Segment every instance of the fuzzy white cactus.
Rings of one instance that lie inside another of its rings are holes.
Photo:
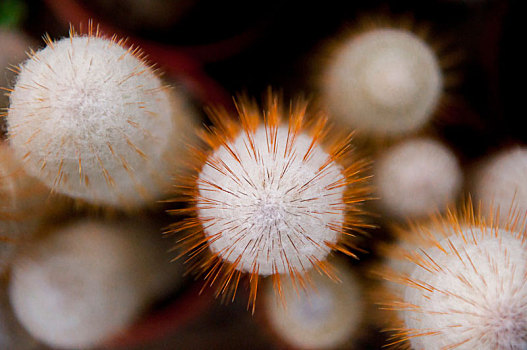
[[[159,198],[167,189],[177,157],[181,156],[183,140],[191,124],[191,116],[185,106],[183,98],[164,86],[152,68],[146,62],[138,49],[126,49],[120,40],[104,38],[91,27],[88,35],[77,35],[72,33],[70,37],[54,42],[48,38],[47,47],[35,53],[21,65],[16,84],[10,96],[10,105],[7,118],[10,143],[24,163],[28,172],[36,176],[55,191],[93,203],[121,207],[137,207]]]
[[[22,324],[34,337],[51,346],[61,348],[88,348],[100,345],[133,323],[148,304],[155,298],[169,290],[180,277],[177,265],[169,263],[165,246],[161,244],[153,228],[139,223],[109,223],[86,220],[70,224],[50,232],[42,238],[33,242],[22,251],[14,261],[9,293],[15,313]]]
[[[472,172],[470,180],[471,188],[475,200],[480,201],[485,209],[489,211],[491,207],[500,212],[501,223],[505,224],[508,217],[518,213],[525,213],[527,210],[527,147],[518,147],[516,148],[504,150],[488,158],[477,168]]]
[[[364,302],[360,282],[345,264],[339,263],[336,270],[340,279],[340,283],[334,283],[326,276],[321,275],[314,271],[310,273],[312,283],[307,286],[305,290],[287,280],[282,285],[281,296],[274,292],[270,283],[265,290],[264,305],[268,322],[273,332],[288,344],[297,349],[329,349],[345,347],[357,333],[362,323],[364,315]]]
[[[392,248],[394,260],[403,259],[403,264],[392,264],[385,274],[385,278],[401,286],[393,289],[397,298],[384,303],[399,311],[403,325],[394,327],[397,331],[393,344],[408,340],[413,349],[428,349],[432,350],[447,349],[518,350],[527,348],[527,252],[525,222],[511,220],[507,230],[498,228],[495,224],[487,224],[470,209],[461,216],[450,214],[444,219],[435,221],[434,225],[418,227],[407,235],[409,239]]]
[[[449,204],[454,203],[462,185],[463,175],[456,157],[446,146],[435,140],[427,138],[418,138],[404,141],[391,147],[381,154],[374,167],[374,182],[379,199],[377,203],[383,212],[389,216],[401,219],[423,216],[441,210]]]
[[[336,118],[362,132],[377,135],[398,135],[414,131],[425,125],[431,118],[438,104],[443,86],[443,79],[437,57],[427,43],[411,32],[403,29],[381,28],[360,33],[341,43],[335,51],[325,70],[321,86],[325,102]]]
[[[325,260],[330,252],[336,249],[353,256],[354,244],[346,239],[349,230],[362,226],[360,205],[368,191],[360,175],[365,163],[349,154],[349,139],[336,136],[328,137],[324,117],[307,127],[306,102],[299,103],[286,110],[277,97],[271,95],[263,113],[255,103],[243,100],[238,105],[241,123],[222,111],[212,115],[217,124],[204,138],[212,149],[197,150],[196,159],[203,163],[196,166],[200,171],[186,180],[185,192],[195,211],[195,217],[176,224],[173,231],[191,230],[181,241],[194,259],[209,249],[191,268],[201,271],[212,269],[206,276],[212,283],[217,280],[219,293],[225,292],[231,284],[236,288],[242,272],[251,274],[251,302],[256,298],[258,276],[272,276],[278,279],[280,274],[287,274],[300,279],[312,266],[329,273]],[[333,144],[324,146],[324,140]],[[227,267],[217,268],[224,263]]]
[[[332,227],[341,227],[345,219],[344,186],[337,186],[346,182],[342,167],[333,162],[326,164],[330,156],[318,145],[312,146],[313,138],[305,134],[298,134],[290,144],[290,153],[283,157],[287,152],[288,126],[276,128],[276,145],[270,146],[271,135],[265,125],[260,125],[251,136],[243,133],[226,147],[221,147],[214,152],[199,174],[198,189],[202,200],[198,200],[198,215],[203,221],[213,223],[204,227],[205,236],[211,239],[210,249],[231,263],[237,263],[237,268],[245,272],[252,272],[256,267],[260,275],[283,274],[292,270],[303,271],[315,261],[323,261],[331,250],[330,245],[336,244],[340,233]],[[230,169],[233,174],[223,175],[214,165],[219,161],[225,169]],[[250,144],[254,145],[254,151],[245,147]],[[232,157],[231,150],[238,156]],[[221,205],[212,205],[212,203],[224,203]],[[310,152],[310,157],[303,157]]]

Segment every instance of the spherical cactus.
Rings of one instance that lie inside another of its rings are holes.
[[[438,105],[443,90],[443,78],[438,59],[430,46],[421,38],[409,30],[388,27],[366,30],[348,38],[339,43],[327,61],[320,85],[325,103],[335,118],[363,133],[379,136],[395,136],[412,132],[421,128],[430,120]]]
[[[349,138],[341,138],[336,135],[328,136],[324,117],[308,123],[305,102],[294,104],[287,110],[282,107],[277,97],[270,95],[267,107],[261,112],[255,103],[243,99],[238,105],[240,123],[226,113],[219,111],[211,113],[216,125],[203,135],[209,149],[195,150],[196,157],[200,162],[196,167],[196,173],[187,179],[188,184],[181,187],[191,205],[192,218],[183,220],[174,227],[173,231],[191,230],[180,240],[194,259],[208,251],[202,259],[198,259],[194,267],[204,273],[210,284],[219,283],[218,292],[222,293],[232,286],[235,291],[242,272],[251,274],[251,303],[256,297],[258,276],[274,276],[277,280],[280,274],[287,274],[299,280],[313,266],[330,274],[325,259],[334,248],[354,256],[349,249],[355,245],[345,239],[352,230],[362,226],[360,205],[369,191],[360,172],[366,163],[350,154]],[[323,141],[330,141],[334,144],[323,147]],[[187,213],[189,209],[181,209],[180,213]]]
[[[492,222],[487,224],[469,207],[460,216],[450,213],[446,217],[426,226],[419,226],[407,233],[399,246],[392,247],[390,255],[395,262],[382,273],[383,277],[400,286],[390,289],[395,293],[392,299],[382,301],[390,308],[397,310],[402,323],[393,327],[396,331],[392,344],[408,342],[413,349],[481,349],[485,350],[500,349],[525,349],[527,345],[527,258],[526,233],[524,216],[511,221],[507,229],[499,228]]]
[[[527,185],[525,181],[527,173],[527,148],[523,147],[519,147],[500,152],[482,162],[478,168],[471,174],[471,189],[475,200],[480,201],[485,210],[499,210],[502,224],[506,224],[509,218],[517,213],[525,213],[527,210]]]
[[[100,345],[133,323],[148,304],[168,290],[173,282],[179,278],[174,264],[170,264],[164,244],[160,244],[154,228],[136,222],[116,223],[87,220],[75,222],[51,231],[46,235],[25,247],[16,258],[13,265],[9,294],[16,315],[24,327],[37,339],[53,347],[62,348],[88,348]]]
[[[288,280],[282,284],[280,294],[274,293],[270,283],[264,291],[264,302],[263,307],[266,313],[266,318],[273,333],[294,349],[330,349],[347,347],[353,338],[357,336],[363,322],[365,307],[361,287],[361,283],[345,264],[341,263],[336,266],[340,279],[339,283],[333,283],[329,278],[314,271],[309,273],[312,282],[303,290]]]
[[[423,216],[434,213],[454,202],[461,188],[463,175],[455,155],[443,144],[432,139],[423,138],[404,141],[391,147],[381,154],[374,167],[374,182],[379,199],[377,203],[382,211],[389,216],[400,219]]]
[[[147,64],[139,48],[124,48],[124,40],[106,39],[90,25],[88,35],[77,35],[72,31],[70,37],[55,42],[48,38],[47,47],[31,54],[31,58],[22,64],[15,86],[10,95],[10,105],[7,116],[9,140],[19,157],[23,159],[27,172],[36,176],[55,191],[96,204],[132,208],[146,204],[163,195],[169,185],[176,158],[181,156],[183,140],[191,123],[191,116],[186,109],[182,98],[162,84],[152,67]]]

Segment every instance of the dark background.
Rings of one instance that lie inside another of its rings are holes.
[[[497,148],[527,141],[527,133],[524,128],[525,108],[525,79],[524,26],[520,25],[519,1],[496,0],[492,1],[478,0],[466,1],[444,0],[409,1],[404,0],[384,1],[298,1],[256,0],[252,1],[230,0],[221,1],[189,0],[180,9],[180,14],[164,23],[137,23],[126,7],[118,4],[102,6],[100,1],[78,1],[97,16],[93,19],[109,23],[128,35],[180,48],[186,52],[199,52],[192,59],[199,64],[205,74],[220,85],[230,96],[243,91],[257,97],[261,96],[269,86],[282,90],[286,98],[302,94],[315,97],[317,93],[312,77],[317,74],[317,61],[323,53],[324,44],[345,30],[352,29],[361,16],[379,13],[395,17],[412,14],[417,23],[432,24],[432,39],[449,41],[451,50],[461,50],[464,59],[455,70],[462,75],[461,83],[447,92],[455,97],[456,103],[435,126],[438,132],[457,152],[466,166]],[[252,316],[245,309],[247,296],[242,293],[234,304],[223,305],[218,301],[211,301],[211,307],[193,321],[175,330],[173,334],[151,346],[137,349],[274,349],[285,348],[268,333],[261,315]],[[22,30],[36,39],[47,32],[55,39],[67,35],[65,20],[52,11],[45,1],[25,1],[26,12],[21,22]],[[356,348],[373,349],[381,348],[386,336],[374,325],[366,328],[357,341]],[[377,258],[371,254],[362,257],[363,264],[351,263],[362,269]],[[213,50],[216,43],[231,42],[227,49]],[[161,309],[170,303],[169,299],[157,307]],[[208,101],[195,101],[199,108]],[[211,48],[209,57],[206,48]]]

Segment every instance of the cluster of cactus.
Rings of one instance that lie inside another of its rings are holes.
[[[392,333],[390,345],[424,349],[524,349],[527,345],[527,279],[525,149],[505,153],[474,170],[474,195],[483,205],[474,209],[470,200],[459,211],[446,209],[459,200],[464,177],[456,156],[444,144],[427,133],[444,97],[445,70],[441,66],[441,58],[419,34],[419,28],[386,23],[352,32],[332,47],[319,80],[318,112],[303,98],[286,104],[278,93],[268,92],[262,105],[243,95],[235,100],[235,112],[217,105],[206,109],[212,124],[197,128],[199,117],[180,90],[166,86],[140,49],[115,36],[107,37],[91,22],[84,34],[71,29],[68,37],[56,41],[46,36],[46,48],[29,53],[30,58],[15,68],[17,81],[8,90],[7,139],[0,147],[0,267],[9,273],[9,294],[17,318],[34,337],[52,346],[64,348],[100,346],[131,324],[150,301],[176,287],[182,273],[160,240],[161,228],[147,216],[148,211],[164,210],[160,202],[172,202],[173,223],[167,228],[188,270],[205,279],[207,286],[216,286],[217,296],[235,297],[240,282],[249,284],[248,308],[256,312],[258,290],[263,290],[267,321],[283,341],[299,348],[327,348],[351,346],[361,326],[384,319]],[[366,282],[333,254],[359,258],[378,217],[391,223],[412,219],[412,225],[398,225],[395,243],[375,247],[387,260],[371,273],[380,279]],[[365,310],[375,302],[396,312],[375,318]],[[261,277],[270,283],[260,289]]]

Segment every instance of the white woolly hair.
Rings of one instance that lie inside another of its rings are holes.
[[[289,278],[282,285],[281,296],[274,291],[270,283],[265,290],[265,308],[270,326],[277,335],[294,348],[303,349],[322,349],[341,348],[350,340],[360,327],[363,318],[364,306],[360,285],[351,270],[341,263],[337,265],[337,273],[342,282],[334,283],[328,276],[322,275],[314,271],[310,272],[311,282],[305,290],[293,284]]]
[[[9,292],[14,311],[21,324],[36,338],[50,346],[60,348],[89,348],[101,344],[133,323],[146,306],[160,293],[164,293],[178,275],[166,257],[166,248],[158,242],[152,228],[138,223],[108,223],[86,220],[67,225],[34,242],[18,255],[14,263]]]
[[[396,303],[400,316],[404,323],[402,336],[409,340],[413,349],[437,350],[442,349],[520,350],[527,348],[527,252],[525,234],[480,225],[460,227],[455,234],[453,228],[450,236],[444,232],[430,232],[430,236],[441,237],[433,245],[419,246],[407,250],[406,256],[411,258],[413,267],[406,273],[401,271],[402,301]]]
[[[173,162],[170,157],[180,156],[182,138],[191,121],[186,114],[182,97],[170,92],[136,51],[124,49],[118,42],[97,36],[72,36],[56,42],[49,42],[47,47],[35,53],[21,66],[14,90],[10,96],[10,106],[7,117],[10,143],[24,163],[28,172],[36,176],[55,191],[93,203],[114,206],[132,207],[142,205],[159,197],[169,186]]]
[[[425,125],[431,118],[438,104],[443,86],[443,79],[438,60],[430,47],[425,42],[412,32],[400,29],[375,29],[353,37],[347,41],[342,43],[325,72],[322,88],[326,103],[336,118],[363,132],[380,135],[397,135],[411,132]]]
[[[433,213],[453,203],[461,190],[463,175],[456,157],[445,145],[438,141],[427,138],[418,138],[404,141],[391,147],[381,154],[374,167],[374,182],[379,199],[377,203],[382,211],[389,216],[401,219],[422,216]]]
[[[474,199],[481,202],[482,206],[488,210],[492,207],[495,210],[499,210],[500,214],[499,216],[502,224],[506,223],[508,217],[512,216],[516,213],[523,213],[527,212],[527,147],[518,147],[504,150],[486,159],[471,175],[471,188]]]
[[[204,233],[210,239],[210,249],[227,261],[236,264],[238,270],[263,275],[288,274],[292,271],[305,272],[317,261],[323,261],[331,250],[330,245],[335,245],[340,237],[339,231],[333,228],[343,226],[345,219],[344,186],[335,185],[345,183],[342,167],[334,162],[327,163],[331,156],[317,144],[313,145],[313,138],[304,133],[291,140],[287,125],[276,128],[275,147],[269,145],[269,130],[262,124],[251,137],[256,152],[251,151],[249,137],[243,132],[229,144],[230,150],[223,146],[217,149],[203,168],[198,178],[199,199],[197,205],[199,218],[204,224]],[[219,161],[230,174],[219,170],[214,165]],[[289,156],[282,156],[288,152],[287,146],[291,152]],[[311,155],[303,160],[305,154]]]

